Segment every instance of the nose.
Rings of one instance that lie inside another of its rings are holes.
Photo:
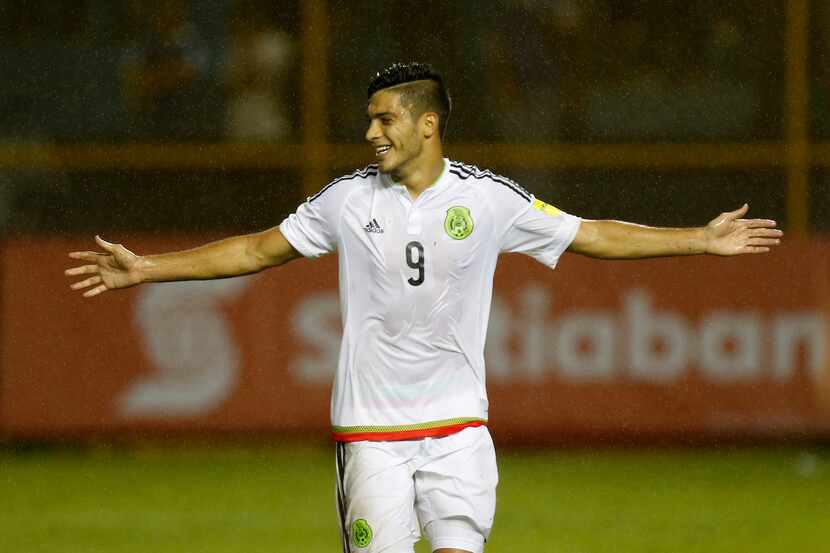
[[[376,138],[380,137],[379,128],[379,123],[376,119],[372,119],[369,124],[367,130],[365,134],[365,139],[370,142],[371,142]]]

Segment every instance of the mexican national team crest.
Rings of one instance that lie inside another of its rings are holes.
[[[448,209],[444,224],[445,230],[450,237],[457,240],[462,240],[466,238],[473,232],[474,224],[469,209],[462,206],[455,206]]]
[[[370,545],[373,537],[373,533],[371,528],[365,519],[357,519],[352,523],[351,530],[351,536],[354,545],[359,548],[364,548]]]

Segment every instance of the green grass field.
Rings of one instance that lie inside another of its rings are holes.
[[[0,449],[0,551],[20,553],[55,552],[161,553],[166,552],[340,552],[333,491],[333,449],[287,445],[273,448],[221,447],[98,449],[81,453],[63,450],[17,452]],[[501,451],[499,456],[501,477],[496,524],[486,552],[499,553],[533,551],[571,553],[632,552],[830,552],[830,453],[825,449],[783,448],[731,448],[723,450],[629,450]],[[418,553],[429,551],[422,541]]]

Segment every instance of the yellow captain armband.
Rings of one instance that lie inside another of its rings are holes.
[[[561,212],[559,209],[538,199],[535,199],[532,205],[533,208],[546,214],[553,217],[558,216]]]

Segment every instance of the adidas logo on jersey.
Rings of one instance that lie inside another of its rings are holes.
[[[374,217],[364,228],[365,231],[371,233],[383,233],[384,231],[380,225]]]

